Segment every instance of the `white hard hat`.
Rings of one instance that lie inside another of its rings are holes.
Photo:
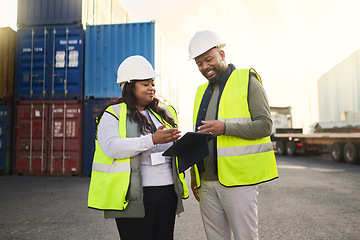
[[[207,30],[203,31],[200,31],[196,32],[192,39],[190,40],[189,49],[189,53],[190,59],[193,59],[209,50],[210,49],[214,47],[225,47],[226,44],[223,42],[217,34],[211,31]]]
[[[134,55],[127,58],[122,62],[118,68],[117,75],[117,83],[122,83],[129,82],[132,80],[144,80],[160,76],[156,74],[151,64],[142,56],[138,55]]]

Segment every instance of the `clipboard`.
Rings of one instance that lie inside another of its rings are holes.
[[[183,172],[193,165],[202,161],[205,157],[209,155],[209,151],[208,142],[214,138],[212,133],[188,132],[178,140],[161,155],[166,156],[178,156],[178,161],[179,173]]]

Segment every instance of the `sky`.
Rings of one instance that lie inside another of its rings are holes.
[[[130,13],[133,22],[138,22],[155,20],[172,49],[169,67],[177,75],[178,83],[180,124],[185,131],[191,131],[192,114],[193,102],[197,86],[207,81],[199,72],[193,60],[189,62],[188,51],[188,42],[197,30],[211,30],[219,34],[227,45],[224,49],[227,63],[232,63],[238,68],[254,68],[260,75],[271,106],[291,106],[293,114],[293,126],[304,128],[305,133],[311,124],[318,121],[317,81],[321,76],[360,48],[360,32],[357,27],[360,22],[360,1],[356,0],[184,0],[180,1],[158,0],[121,0]],[[16,28],[16,1],[0,0],[0,6],[5,6],[0,9],[0,27],[9,26]]]
[[[155,19],[174,49],[174,57],[181,63],[173,69],[179,73],[180,115],[190,116],[186,123],[191,122],[192,104],[197,85],[206,81],[197,70],[194,61],[188,61],[188,45],[189,41],[196,31],[208,29],[213,31],[220,35],[227,45],[224,49],[227,63],[233,63],[238,68],[254,68],[261,76],[268,98],[270,106],[291,106],[293,114],[293,126],[303,128],[306,133],[310,125],[319,120],[317,92],[317,81],[321,76],[360,48],[360,33],[357,26],[360,21],[360,1],[348,0],[185,0],[179,1],[157,0],[153,1],[141,0],[122,0],[131,14],[133,21],[146,21]]]

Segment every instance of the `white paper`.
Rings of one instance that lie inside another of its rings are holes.
[[[165,156],[163,156],[161,155],[165,152],[155,152],[157,153],[152,153],[151,156],[151,163],[152,165],[156,165],[160,164],[165,163]]]

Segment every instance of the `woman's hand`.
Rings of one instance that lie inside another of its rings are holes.
[[[154,144],[159,144],[168,143],[176,140],[181,136],[179,135],[180,131],[176,128],[170,129],[165,129],[166,125],[161,125],[153,135],[152,133],[152,139]]]

